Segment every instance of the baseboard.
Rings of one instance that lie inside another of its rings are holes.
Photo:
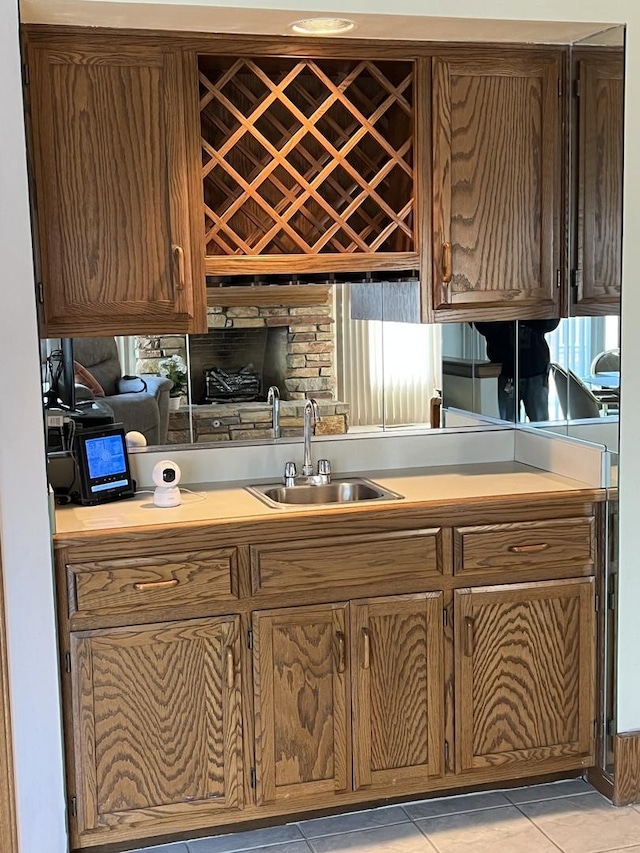
[[[620,806],[640,802],[640,731],[633,731],[616,735],[614,743],[614,769],[613,804]]]
[[[605,774],[605,773],[600,767],[593,767],[588,770],[586,774],[586,778],[590,785],[609,800],[613,801],[614,793],[614,783],[612,778]]]

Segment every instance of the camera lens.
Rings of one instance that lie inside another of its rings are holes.
[[[169,483],[173,482],[176,478],[176,473],[174,469],[170,468],[164,468],[162,474],[162,478],[165,483]]]

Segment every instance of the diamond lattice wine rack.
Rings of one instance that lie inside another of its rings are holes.
[[[414,64],[409,61],[350,61],[321,59],[199,57],[201,127],[207,267],[208,274],[399,269],[416,267],[414,148]]]

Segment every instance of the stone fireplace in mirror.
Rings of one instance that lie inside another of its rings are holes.
[[[266,403],[268,387],[275,384],[281,393],[280,422],[282,436],[301,434],[304,399],[312,397],[319,401],[322,419],[317,429],[318,434],[341,434],[347,432],[349,406],[336,398],[336,351],[331,287],[322,288],[316,304],[304,306],[260,305],[210,306],[208,310],[208,333],[203,335],[136,338],[137,372],[142,373],[157,373],[160,359],[177,352],[190,362],[191,406],[185,401],[179,410],[170,414],[168,442],[172,443],[267,439],[272,438],[271,409]]]

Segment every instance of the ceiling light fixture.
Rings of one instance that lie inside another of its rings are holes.
[[[337,18],[313,18],[297,21],[291,24],[291,28],[295,33],[307,35],[332,35],[345,33],[354,29],[356,25],[353,21],[347,19]]]

